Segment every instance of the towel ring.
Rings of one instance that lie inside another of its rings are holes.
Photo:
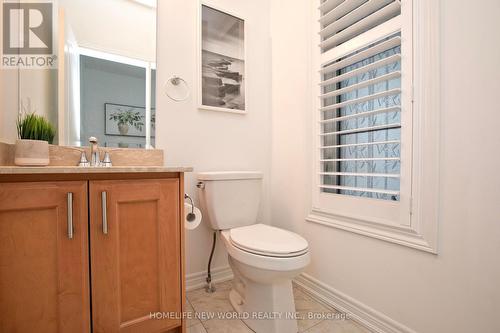
[[[187,100],[190,94],[189,90],[189,86],[186,81],[182,78],[175,75],[168,79],[168,80],[165,84],[165,92],[168,97],[174,101],[178,102]]]

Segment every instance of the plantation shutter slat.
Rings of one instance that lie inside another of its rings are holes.
[[[334,97],[340,95],[366,87],[370,86],[377,83],[382,82],[396,78],[401,76],[401,71],[396,71],[388,74],[382,75],[382,76],[367,80],[347,87],[332,91],[332,92],[324,94],[319,97],[323,98]]]
[[[341,61],[335,62],[331,65],[323,67],[320,71],[321,74],[326,74],[334,71],[351,65],[364,59],[368,58],[386,50],[397,46],[401,44],[401,38],[398,36],[390,39],[377,45],[360,52],[352,56]]]
[[[401,142],[398,140],[392,140],[392,141],[372,142],[366,143],[362,143],[348,144],[340,145],[324,146],[320,147],[320,149],[324,149],[341,148],[351,147],[364,146],[382,145],[391,144],[398,144]]]
[[[319,45],[324,49],[334,47],[358,35],[363,32],[380,24],[395,16],[400,10],[400,6],[399,1],[392,1],[392,3],[379,9],[372,13],[364,16],[368,10],[364,10],[359,13],[352,14],[352,12],[346,15],[340,19],[322,29],[319,34],[324,39]],[[375,5],[386,1],[383,0],[369,0],[366,6],[370,9],[379,8]],[[355,0],[345,0],[348,1],[357,1]],[[334,24],[339,21],[341,23]]]
[[[380,190],[378,190],[370,188],[362,188],[352,187],[333,185],[322,185],[319,187],[326,189],[332,189],[348,191],[361,192],[374,193],[378,193],[392,195],[398,195],[399,193],[398,191]]]
[[[318,9],[323,13],[326,13],[330,11],[336,7],[343,2],[345,1],[343,0],[327,0],[322,2]]]
[[[355,118],[366,117],[375,115],[381,113],[394,112],[399,111],[400,107],[398,106],[399,107],[394,107],[378,109],[376,110],[370,111],[354,114],[334,118],[330,118],[325,120],[321,120],[320,123],[325,124],[343,121]]]
[[[374,14],[370,16],[369,13],[374,13],[388,4],[392,2],[392,0],[371,0],[366,2],[358,0],[350,0],[344,2],[321,19],[320,22],[325,21],[326,27],[320,31],[320,36],[324,37],[333,34],[351,27],[356,23],[361,21],[364,19],[368,19],[373,20]],[[333,17],[331,21],[326,21],[323,19],[329,17]],[[357,29],[355,28],[349,30],[353,32]],[[344,13],[339,11],[345,8]],[[339,12],[337,16],[331,15],[336,13]]]
[[[322,162],[343,161],[387,161],[397,161],[401,159],[393,157],[392,157],[390,158],[352,158],[334,159],[326,159],[320,161]]]
[[[320,109],[322,111],[330,111],[332,110],[341,108],[346,106],[363,102],[391,95],[395,95],[400,93],[402,91],[398,88],[396,89],[395,89],[384,91],[374,94],[365,96],[360,98],[352,99],[345,101],[339,103],[331,104]]]
[[[346,172],[324,172],[319,174],[324,175],[331,175],[348,176],[352,176],[371,177],[385,177],[394,178],[398,178],[401,176],[398,174],[384,174],[368,173],[364,173]]]
[[[321,82],[321,86],[331,85],[338,82],[343,81],[357,75],[383,66],[400,60],[401,58],[400,54],[395,54],[375,62],[362,67],[356,69],[341,75],[336,76],[331,79]]]
[[[345,1],[339,4],[335,9],[330,11],[321,17],[319,21],[323,26],[329,26],[334,22],[350,12],[357,7],[367,1],[365,0],[353,0],[349,1]]]
[[[363,133],[375,131],[384,130],[395,128],[399,128],[401,124],[397,123],[393,123],[395,124],[390,124],[377,126],[367,127],[356,128],[347,130],[336,131],[332,132],[328,132],[320,134],[321,136],[342,135],[358,133]]]

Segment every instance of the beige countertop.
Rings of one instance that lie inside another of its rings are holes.
[[[11,174],[85,174],[128,173],[166,173],[189,172],[194,170],[190,167],[146,166],[124,166],[102,167],[88,167],[66,166],[27,167],[8,166],[0,166],[0,174],[6,175]]]

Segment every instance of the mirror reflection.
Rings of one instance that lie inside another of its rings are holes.
[[[59,5],[64,13],[65,23],[65,56],[68,61],[65,64],[65,83],[67,88],[66,141],[71,145],[85,145],[88,137],[93,136],[97,137],[103,146],[129,148],[154,147],[155,96],[156,28],[156,1],[110,0],[60,0]]]
[[[57,70],[51,69],[18,70],[18,76],[11,75],[13,86],[18,86],[17,94],[12,94],[10,98],[17,101],[18,108],[13,107],[6,111],[16,114],[3,117],[5,122],[16,119],[18,110],[29,105],[29,112],[35,112],[44,116],[57,127],[57,133],[54,142],[60,145],[87,146],[90,135],[98,138],[100,146],[130,148],[152,148],[155,144],[155,92],[156,70],[156,0],[60,0],[54,3],[59,7],[57,20],[58,66]],[[7,139],[15,141],[15,132],[9,133]],[[11,106],[17,102],[9,101]]]

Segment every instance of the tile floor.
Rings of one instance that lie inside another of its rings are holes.
[[[231,281],[216,284],[217,289],[215,293],[207,294],[203,288],[187,292],[187,310],[191,313],[193,318],[188,320],[188,333],[253,333],[240,319],[222,319],[214,318],[212,314],[217,313],[233,312],[234,310],[229,301],[228,297],[231,286]],[[304,319],[298,320],[299,333],[368,333],[368,331],[351,320],[341,319]],[[327,307],[319,303],[302,291],[294,286],[294,293],[297,313],[298,311],[301,316],[305,316],[310,313],[336,314],[335,310]]]

